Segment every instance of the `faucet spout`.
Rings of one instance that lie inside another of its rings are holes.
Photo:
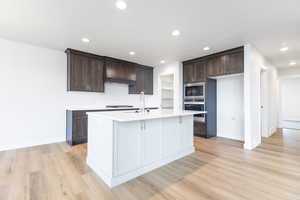
[[[143,114],[145,111],[145,96],[144,92],[141,92],[140,95],[140,110]]]

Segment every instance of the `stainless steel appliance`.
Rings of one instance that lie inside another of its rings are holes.
[[[205,82],[199,82],[197,83],[193,83],[185,84],[184,87],[184,109],[186,110],[201,111],[205,111]],[[205,114],[200,114],[194,116],[195,121],[198,121],[205,122]]]
[[[184,100],[187,101],[194,101],[198,99],[204,99],[205,97],[205,82],[200,82],[198,83],[193,83],[185,84],[184,87]]]
[[[184,108],[185,110],[198,111],[205,111],[205,102],[203,98],[203,101],[193,102],[184,102]],[[197,121],[201,122],[205,122],[206,116],[205,118],[206,114],[196,114],[198,115],[194,115],[194,120]]]

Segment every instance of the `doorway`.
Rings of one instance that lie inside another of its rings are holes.
[[[264,68],[262,68],[260,75],[260,109],[261,133],[261,137],[267,137],[269,136],[268,125],[268,77],[267,70]]]
[[[174,74],[170,74],[168,75],[162,75],[160,76],[161,84],[160,93],[161,91],[161,109],[168,109],[173,110],[174,108]]]

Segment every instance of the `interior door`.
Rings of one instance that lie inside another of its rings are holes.
[[[142,140],[141,144],[142,150],[142,165],[148,165],[162,158],[162,152],[161,148],[162,148],[161,140],[162,142],[161,121],[160,119],[155,119],[157,120],[147,120],[143,121],[144,125],[144,129],[142,133]]]
[[[264,137],[268,137],[268,118],[266,110],[267,108],[267,102],[268,94],[267,81],[268,83],[267,77],[267,73],[263,71],[261,73],[260,87],[261,89],[260,93],[261,99],[260,97],[261,105],[261,136]]]

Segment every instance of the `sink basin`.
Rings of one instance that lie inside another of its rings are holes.
[[[143,112],[139,110],[135,110],[133,111],[127,111],[124,113],[134,113],[139,114]],[[145,110],[145,113],[150,113],[150,110]]]

